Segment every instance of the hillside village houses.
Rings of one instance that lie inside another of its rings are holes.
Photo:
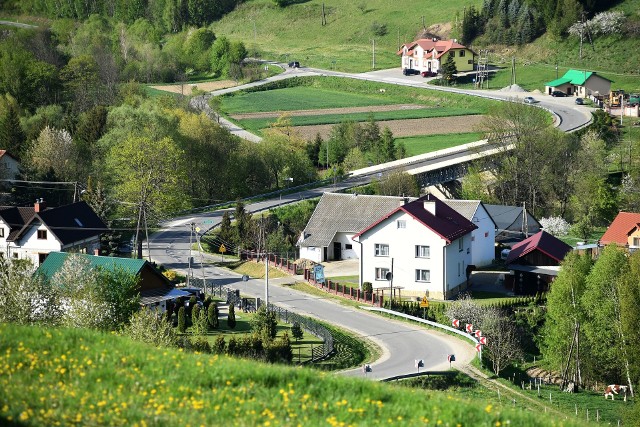
[[[475,52],[468,48],[458,43],[457,40],[442,40],[435,38],[428,39],[419,39],[407,44],[403,44],[397,54],[402,56],[401,67],[404,69],[412,69],[420,72],[424,71],[438,73],[442,65],[446,60],[448,55],[453,57],[458,72],[473,71],[475,60]]]
[[[466,288],[468,268],[472,261],[471,246],[471,233],[479,227],[467,219],[445,203],[430,194],[399,207],[384,216],[354,236],[353,240],[360,245],[360,286],[364,282],[371,282],[374,288],[396,287],[405,296],[420,296],[425,295],[430,298],[446,299]]]
[[[17,259],[30,259],[35,266],[39,266],[46,258],[49,253],[55,251],[89,253],[94,253],[100,249],[100,235],[107,231],[107,227],[87,203],[83,201],[55,208],[47,208],[45,200],[39,199],[31,207],[24,207],[6,206],[0,207],[0,256]]]

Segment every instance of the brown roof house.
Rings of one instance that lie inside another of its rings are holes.
[[[30,259],[37,267],[41,264],[49,253],[55,251],[89,253],[95,253],[100,247],[100,236],[109,229],[85,201],[54,208],[48,208],[43,200],[39,199],[31,207],[0,206],[0,254],[8,258],[23,259]]]
[[[545,231],[541,231],[513,246],[506,259],[505,263],[508,268],[513,271],[513,291],[518,294],[533,294],[547,291],[550,284],[558,274],[560,264],[568,252],[573,248]]]
[[[603,245],[614,244],[628,248],[631,251],[637,250],[640,246],[640,213],[620,212],[619,213],[603,235],[600,240],[600,244]]]
[[[458,72],[472,71],[474,67],[475,52],[470,49],[458,43],[457,40],[442,40],[435,38],[429,39],[419,39],[403,45],[396,54],[402,56],[401,65],[402,69],[412,69],[421,72],[439,72],[442,65],[446,60],[448,56],[453,57]]]
[[[479,227],[442,201],[432,195],[428,195],[402,205],[373,222],[353,237],[360,252],[360,285],[364,282],[371,282],[374,288],[381,290],[388,289],[410,296],[425,296],[438,299],[447,299],[466,288],[467,280],[467,267],[472,261],[471,233]]]

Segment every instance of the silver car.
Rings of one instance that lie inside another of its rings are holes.
[[[533,97],[529,96],[526,96],[523,101],[528,104],[532,104],[536,103],[536,101]]]

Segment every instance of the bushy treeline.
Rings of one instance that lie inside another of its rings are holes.
[[[608,245],[594,263],[590,256],[570,253],[564,260],[560,271],[548,295],[546,322],[543,329],[543,353],[545,361],[552,370],[562,372],[568,368],[569,379],[577,378],[581,385],[589,386],[595,384],[627,384],[637,388],[640,372],[640,341],[637,331],[640,313],[640,252],[635,252],[630,255],[624,249]]]
[[[32,15],[42,15],[52,19],[67,18],[78,20],[83,20],[94,14],[116,19],[126,23],[132,23],[139,19],[143,18],[156,23],[167,32],[177,32],[191,25],[196,26],[205,26],[218,19],[234,9],[242,0],[61,0],[16,0],[6,2],[2,9]]]
[[[472,6],[464,14],[462,28],[462,40],[464,44],[470,44],[477,37],[483,35],[486,43],[509,44],[523,44],[531,42],[547,31],[556,36],[566,35],[570,27],[582,19],[583,12],[586,18],[592,17],[595,13],[611,8],[611,2],[603,0],[485,0],[479,10]]]

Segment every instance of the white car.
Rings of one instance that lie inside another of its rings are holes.
[[[533,97],[529,96],[526,96],[523,101],[528,104],[532,104],[536,103],[536,101]]]

